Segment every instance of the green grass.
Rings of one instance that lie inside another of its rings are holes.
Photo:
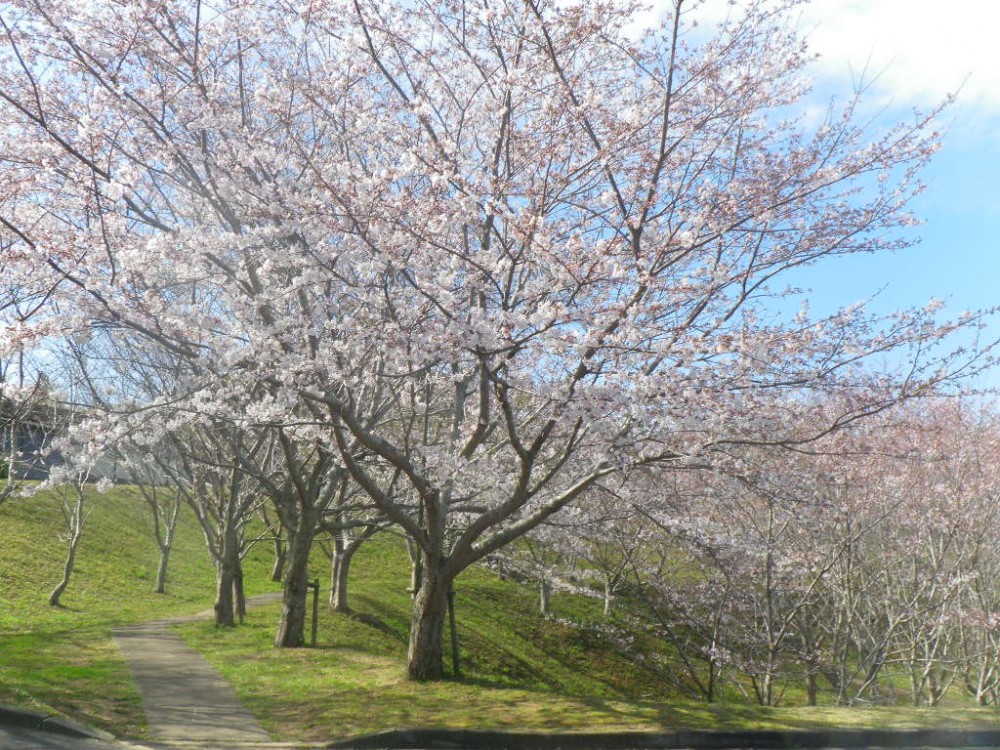
[[[48,596],[60,579],[67,546],[60,538],[63,524],[56,495],[47,491],[30,498],[13,497],[0,507],[0,671],[0,703],[59,713],[125,736],[142,737],[145,721],[130,673],[110,634],[113,626],[170,616],[191,614],[210,607],[214,597],[214,570],[194,517],[187,513],[174,546],[165,595],[154,594],[158,555],[146,506],[125,488],[115,488],[104,494],[88,493],[91,511],[79,549],[76,567],[60,607],[48,606]],[[267,562],[251,560],[247,577],[248,589],[273,588],[261,571]]]
[[[353,564],[351,617],[321,609],[318,649],[275,650],[271,647],[279,608],[274,605],[251,611],[246,626],[217,630],[209,621],[180,625],[178,631],[225,674],[268,730],[287,740],[322,741],[401,726],[557,731],[578,731],[840,727],[1000,727],[1000,712],[959,706],[932,709],[761,708],[740,703],[708,705],[679,699],[663,681],[622,656],[597,629],[565,623],[603,623],[598,601],[559,594],[553,598],[553,618],[537,615],[537,592],[529,587],[500,580],[488,571],[473,567],[455,582],[463,678],[421,685],[404,679],[407,623],[409,618],[408,561],[400,540],[387,535],[363,548]],[[51,493],[8,501],[0,510],[0,703],[58,712],[125,737],[144,739],[144,720],[133,682],[110,634],[115,625],[197,612],[211,606],[215,576],[197,522],[186,514],[175,546],[167,594],[153,594],[157,556],[145,507],[122,487],[95,497],[74,577],[64,596],[65,608],[49,608],[46,598],[60,576],[66,545],[59,540],[59,505]],[[260,544],[247,562],[247,593],[271,590],[269,548]],[[311,575],[321,580],[325,602],[328,560],[317,550]]]
[[[677,699],[665,684],[628,661],[591,629],[571,627],[536,615],[537,600],[533,589],[501,581],[485,570],[470,569],[456,582],[458,627],[461,643],[463,679],[423,685],[404,679],[408,606],[406,558],[401,546],[384,539],[360,551],[352,575],[354,616],[337,615],[321,609],[318,648],[278,651],[270,647],[277,607],[255,609],[244,627],[222,632],[202,622],[181,626],[178,631],[231,681],[241,697],[270,732],[288,740],[323,741],[397,727],[433,727],[576,732],[695,729],[788,729],[818,727],[1000,727],[1000,715],[995,710],[968,708],[763,708],[740,703],[710,705]],[[596,620],[600,616],[595,601],[559,595],[553,599],[557,619]]]

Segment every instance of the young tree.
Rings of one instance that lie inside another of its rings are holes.
[[[159,594],[165,593],[169,561],[184,499],[182,490],[177,486],[167,484],[167,477],[165,473],[155,468],[155,462],[141,462],[134,460],[128,463],[129,474],[128,480],[135,484],[137,494],[149,510],[149,517],[152,523],[152,535],[159,552],[159,557],[154,591]]]
[[[144,413],[197,414],[245,429],[280,429],[338,458],[348,475],[419,548],[421,580],[414,600],[407,673],[415,679],[440,678],[447,590],[463,569],[541,524],[604,479],[639,466],[682,466],[736,440],[763,444],[806,440],[926,387],[945,370],[923,358],[942,334],[929,308],[878,319],[855,306],[820,320],[769,313],[787,271],[847,254],[901,248],[907,200],[920,188],[916,176],[936,145],[930,116],[871,133],[856,125],[853,101],[815,126],[791,114],[805,91],[806,50],[787,20],[793,3],[753,4],[702,40],[689,32],[697,11],[676,0],[664,27],[637,40],[625,33],[636,9],[628,2],[565,3],[507,0],[483,9],[468,2],[307,1],[294,6],[279,0],[69,6],[56,0],[12,0],[2,5],[4,45],[0,49],[0,193],[4,264],[33,267],[32,291],[62,298],[59,331],[124,330],[186,362],[183,388],[140,405]],[[820,426],[786,420],[784,433],[769,432],[758,412],[795,410],[809,389],[861,388],[872,397]],[[909,346],[913,355],[900,385],[861,366],[867,356]],[[19,341],[37,335],[14,320]]]
[[[371,505],[366,495],[345,476],[331,506],[327,509],[321,524],[321,531],[330,535],[329,551],[331,560],[329,605],[332,611],[343,613],[352,612],[349,603],[349,577],[352,560],[363,544],[390,525],[378,509]]]
[[[87,477],[85,473],[71,478],[63,487],[60,494],[60,505],[65,527],[62,539],[67,545],[67,552],[63,567],[62,577],[49,596],[49,604],[54,607],[61,607],[61,598],[69,584],[75,567],[78,550],[90,511],[87,507],[87,501],[85,485]]]

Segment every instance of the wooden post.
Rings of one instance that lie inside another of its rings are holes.
[[[313,589],[313,602],[312,613],[311,636],[311,647],[315,648],[317,644],[318,618],[319,594],[319,580],[318,578],[307,585]]]
[[[451,642],[451,650],[453,670],[454,677],[461,678],[458,634],[457,634],[454,602],[455,596],[455,592],[452,583],[449,582],[447,594],[447,601]]]

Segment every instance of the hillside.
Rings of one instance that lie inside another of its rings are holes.
[[[137,736],[144,721],[130,677],[109,633],[114,625],[196,612],[212,606],[215,575],[197,523],[189,512],[183,515],[172,555],[166,594],[153,594],[158,558],[149,515],[141,500],[126,488],[115,488],[103,494],[92,491],[88,497],[88,517],[74,575],[62,599],[63,607],[52,608],[46,600],[60,578],[66,553],[65,532],[57,494],[44,491],[33,497],[15,497],[0,506],[0,538],[4,539],[0,560],[0,703],[56,711],[124,735]],[[268,562],[259,557],[248,560],[248,587],[254,592],[266,586],[263,571]]]
[[[236,681],[259,691],[247,699],[261,709],[281,694],[303,704],[284,715],[311,714],[312,734],[328,736],[333,725],[343,734],[345,717],[352,716],[359,731],[378,724],[369,714],[378,706],[382,724],[460,722],[460,713],[445,707],[450,702],[467,706],[467,721],[483,722],[484,699],[497,713],[495,724],[547,721],[546,711],[578,716],[583,704],[667,697],[653,679],[625,658],[603,647],[594,632],[561,624],[557,618],[587,619],[598,612],[587,600],[556,599],[554,619],[537,617],[535,592],[475,568],[457,582],[458,630],[461,638],[463,682],[429,686],[408,685],[402,678],[409,596],[406,551],[397,538],[387,536],[360,551],[353,567],[352,602],[357,614],[350,617],[320,611],[319,649],[280,653],[271,648],[277,607],[254,610],[245,626],[232,632],[217,631],[210,623],[187,626],[184,632]],[[147,509],[135,494],[122,487],[88,497],[90,512],[75,571],[60,608],[49,607],[47,597],[60,576],[66,549],[57,495],[47,491],[30,498],[15,498],[0,507],[0,534],[5,541],[0,562],[0,703],[57,711],[126,736],[141,736],[143,719],[127,670],[109,635],[114,625],[192,613],[212,606],[214,572],[194,517],[185,513],[172,556],[167,591],[163,596],[152,592],[158,558]],[[310,704],[327,703],[321,696],[352,691],[359,676],[409,688],[399,711],[372,699],[377,685],[367,685],[348,703],[336,701],[337,712],[315,712]],[[256,546],[247,560],[247,590],[252,594],[277,588],[269,579],[269,546]],[[227,652],[249,647],[256,653],[241,670],[225,666]],[[327,560],[317,549],[312,574],[323,582],[325,605]],[[418,693],[437,705],[437,716],[425,714],[427,706],[410,700]],[[546,693],[559,696],[549,708],[538,698]],[[252,664],[275,668],[270,674]],[[615,710],[605,720],[615,723]]]
[[[466,572],[456,583],[457,618],[462,660],[462,679],[420,685],[403,679],[409,598],[406,550],[399,538],[387,534],[359,551],[352,574],[352,615],[336,615],[321,607],[317,649],[273,650],[277,605],[252,610],[245,626],[221,631],[207,621],[180,626],[179,631],[231,680],[241,697],[270,731],[287,740],[322,741],[399,726],[570,731],[832,726],[1000,726],[1000,719],[993,710],[953,706],[927,710],[893,707],[880,709],[792,708],[765,709],[740,703],[706,705],[681,699],[637,659],[625,656],[600,614],[598,603],[582,597],[555,596],[552,617],[539,617],[535,591],[477,567]],[[0,534],[4,540],[0,562],[0,703],[56,711],[128,738],[144,737],[144,718],[130,676],[109,632],[118,624],[194,613],[212,606],[214,573],[194,518],[185,514],[178,534],[166,595],[152,594],[157,558],[145,507],[126,487],[89,497],[91,510],[75,574],[60,609],[49,607],[45,600],[60,576],[65,546],[60,540],[60,504],[52,492],[12,500],[0,507]],[[269,546],[256,545],[246,561],[248,594],[271,591]],[[324,605],[328,560],[317,550],[312,574],[322,582]]]

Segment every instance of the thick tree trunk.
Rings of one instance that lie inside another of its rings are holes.
[[[350,565],[354,554],[361,545],[352,543],[346,544],[340,539],[336,539],[334,547],[331,566],[331,587],[329,603],[332,610],[336,612],[347,613],[351,612],[348,601],[348,584]]]
[[[806,674],[807,706],[814,707],[818,705],[818,682],[816,673],[810,669]]]
[[[236,617],[234,599],[235,568],[230,561],[220,561],[217,570],[217,586],[216,600],[214,605],[215,619],[216,626],[225,627],[236,627]]]
[[[449,582],[444,575],[442,561],[422,554],[421,576],[419,589],[414,599],[411,621],[407,672],[410,679],[420,681],[435,680],[443,678],[443,639],[446,619]]]
[[[309,578],[309,557],[314,537],[315,523],[311,517],[300,518],[299,528],[289,535],[286,557],[286,565],[281,614],[275,640],[275,648],[296,648],[305,646],[305,627]]]

